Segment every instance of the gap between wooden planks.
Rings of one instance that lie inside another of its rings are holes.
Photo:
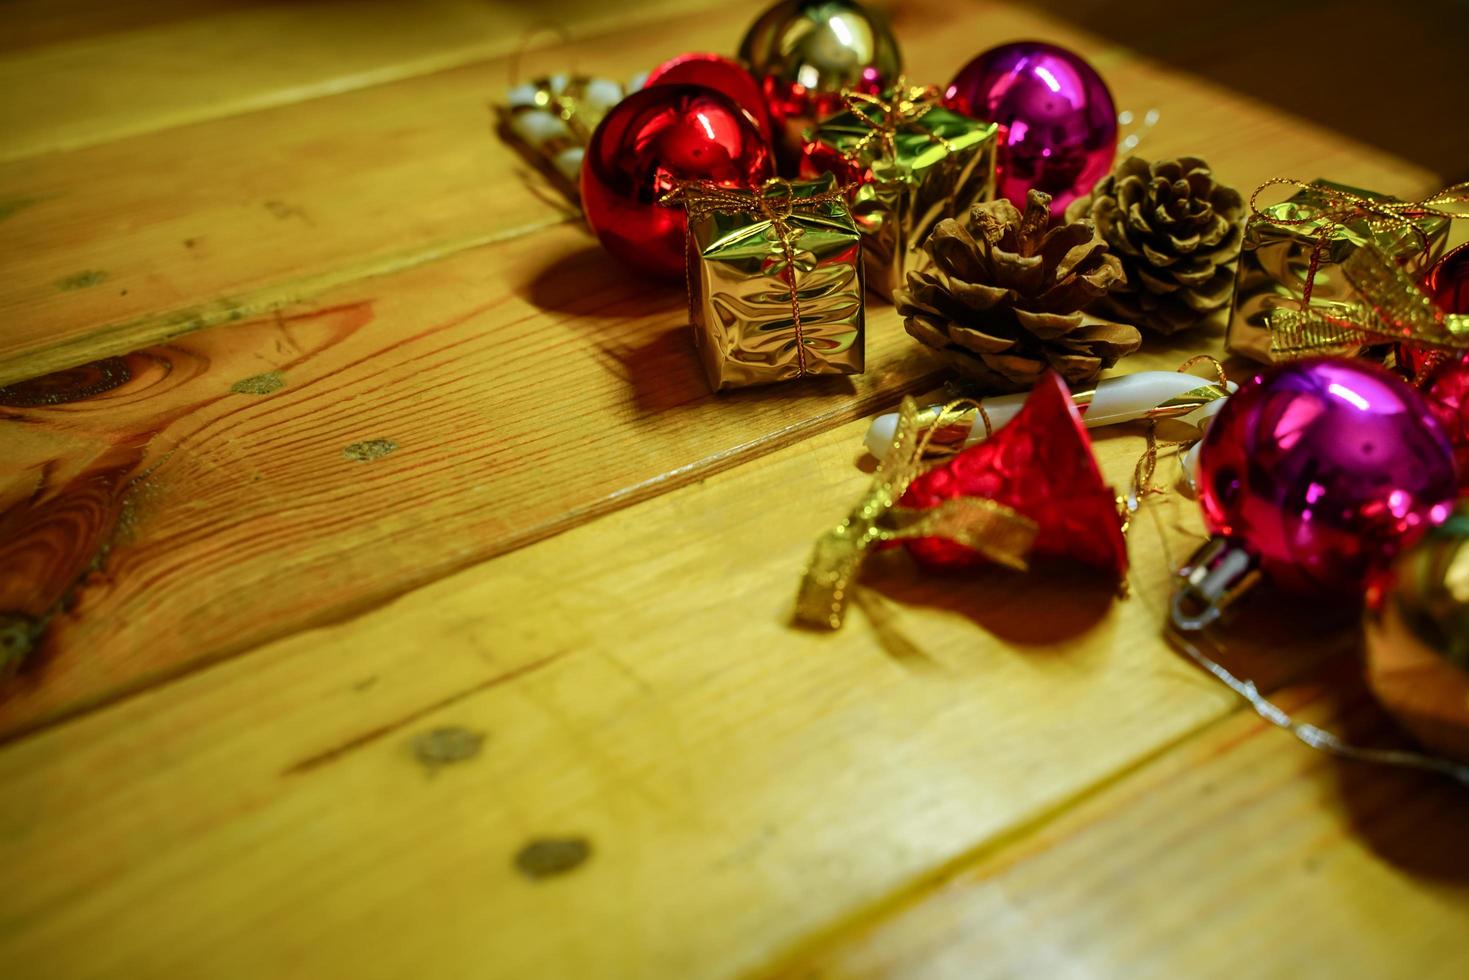
[[[1023,577],[995,570],[946,584],[917,578],[897,554],[877,563],[867,580],[873,592],[837,635],[794,630],[786,623],[796,579],[814,535],[835,521],[867,476],[854,467],[866,421],[856,421],[463,572],[347,623],[307,632],[0,749],[0,862],[21,886],[0,894],[0,973],[23,964],[52,976],[181,975],[209,966],[212,976],[396,975],[735,977],[1043,814],[1237,706],[1230,695],[1173,656],[1155,636],[1170,560],[1198,540],[1195,505],[1177,496],[1158,502],[1158,532],[1133,537],[1135,600],[1115,602],[1111,583],[1067,567]],[[1268,688],[1308,661],[1320,624],[1298,622],[1294,630],[1276,622],[1270,654],[1241,665]],[[543,839],[583,839],[591,857],[562,876],[533,880],[517,869],[516,854]],[[445,726],[484,735],[483,750],[461,764],[428,768],[414,760],[414,740]],[[1125,480],[1142,440],[1119,433],[1097,446],[1106,473]]]
[[[0,340],[0,383],[36,375],[271,310],[341,283],[384,273],[563,222],[570,212],[527,174],[517,155],[495,137],[491,102],[502,95],[512,71],[509,57],[470,67],[115,142],[81,151],[0,165],[0,199],[9,236],[0,241],[0,258],[13,273],[0,287],[0,307],[17,325]],[[639,51],[627,38],[643,34],[648,44],[673,43],[673,24],[559,49],[565,57],[606,44],[618,52]],[[638,53],[622,54],[628,66],[644,64]],[[160,179],[159,160],[168,160],[171,179]]]
[[[123,842],[135,845],[141,840],[146,844],[164,845],[172,842],[165,832],[169,829],[177,827],[165,818],[161,822],[165,825],[158,829],[160,835],[150,841],[146,840],[149,831],[145,830],[140,832],[136,824],[128,824],[126,820],[111,828],[91,828],[97,833],[87,839],[96,840],[99,834],[104,840],[112,838],[114,830]],[[151,742],[124,741],[125,745],[144,750],[150,760],[163,757],[166,766],[167,758],[177,749],[168,740],[169,730],[156,728],[149,729],[155,737]],[[294,884],[299,885],[304,877],[305,888],[308,893],[314,888],[319,890],[326,887],[326,891],[318,891],[319,894],[332,895],[337,893],[326,886],[330,883],[324,883],[318,878],[313,877],[309,872],[314,869],[305,869],[307,873],[291,877],[271,878],[272,871],[262,871],[260,877],[250,879],[258,884],[263,878],[276,882],[282,890]],[[128,864],[139,876],[128,880],[123,887],[142,887],[145,897],[152,897],[148,889],[150,884],[161,883],[154,876],[159,865],[148,865],[144,862],[140,864]],[[173,794],[166,792],[161,795],[150,795],[144,792],[127,797],[134,800],[143,802],[145,815],[157,817],[168,811],[166,802]],[[185,956],[190,948],[195,949],[199,948],[199,943],[206,941],[221,928],[219,924],[211,922],[201,923],[198,919],[198,913],[193,910],[185,910],[189,913],[184,917],[194,922],[201,927],[202,937],[190,937],[186,943]],[[272,827],[255,824],[251,828],[258,837],[248,833],[243,838],[226,836],[222,838],[227,844],[231,843],[247,846],[253,841],[258,842],[262,837],[268,841],[279,844],[280,838],[271,836]],[[208,854],[198,851],[192,851],[188,854],[182,855],[174,854],[166,856],[163,860],[165,879],[161,884],[167,886],[166,874],[169,867],[175,868],[188,865],[190,857],[202,860],[206,858]],[[384,740],[392,739],[397,732],[391,726],[396,719],[390,718],[384,723],[388,728],[378,727],[384,733],[363,743],[364,751],[370,751],[373,746],[381,746]],[[1292,145],[1297,153],[1301,151],[1301,145],[1295,141],[1295,137],[1304,138],[1308,144],[1313,137],[1310,131],[1301,133],[1296,126],[1287,122],[1272,132],[1281,133],[1288,132],[1292,137]],[[66,794],[64,788],[58,793],[58,787],[48,780],[42,779],[38,795],[43,798],[43,803],[49,806],[56,796]],[[352,758],[352,753],[348,752],[345,755],[330,757],[329,764],[321,764],[304,771],[296,770],[298,774],[330,771],[333,765],[340,764],[348,764]],[[322,759],[322,753],[328,753],[340,748],[351,740],[350,738],[344,741],[336,741],[321,748],[314,754],[308,754],[295,759],[293,764],[298,765],[304,760]],[[427,705],[441,704],[447,698],[450,703],[444,705],[443,710],[451,710],[458,704],[465,704],[469,701],[454,702],[454,699],[459,697],[466,691],[473,689],[473,684],[465,688],[447,693],[438,701],[426,701]],[[6,820],[16,820],[9,825],[25,827],[24,818],[28,811],[23,807],[11,808],[11,799],[7,796]],[[464,932],[453,932],[457,936],[463,936],[466,944],[483,935],[483,927],[481,923],[469,923],[462,926]],[[1371,185],[1387,189],[1398,189],[1395,181],[1407,179],[1405,170],[1397,170],[1396,172],[1385,174],[1382,181]],[[99,903],[104,904],[109,900],[105,897],[96,902],[83,896],[78,904],[80,908],[75,913],[84,919]],[[318,919],[317,924],[329,930],[335,925],[340,925],[341,918],[335,909],[330,909],[324,917],[325,921]],[[123,955],[148,956],[147,950],[140,954],[134,945],[124,943],[119,948]],[[876,839],[881,843],[891,846],[891,841],[879,830],[875,831],[869,826],[869,840]],[[213,759],[220,764],[227,766],[239,760],[227,752],[222,756],[217,756]],[[785,864],[777,863],[771,869],[772,873],[778,875],[792,867],[799,868],[799,864]],[[420,918],[411,920],[431,930],[444,928],[443,923],[423,923],[421,915]],[[177,712],[169,716],[172,721],[176,723],[187,720],[192,717],[188,710],[184,708],[184,715],[182,719]],[[216,876],[209,879],[219,885],[219,889],[211,897],[218,899],[225,889],[217,876],[217,872],[210,872]],[[1282,158],[1277,156],[1267,160],[1260,157],[1256,158],[1262,167],[1268,163],[1280,164]],[[254,895],[259,902],[268,900],[269,887]],[[246,719],[236,714],[233,718],[236,725],[248,725],[251,719]],[[315,797],[315,804],[329,807],[333,806],[333,801]],[[689,574],[684,578],[692,578],[701,566],[692,563],[689,567]],[[920,724],[928,721],[926,716],[913,711],[915,722]],[[306,942],[301,935],[300,926],[297,931],[288,936],[287,943],[293,938]],[[304,815],[302,810],[292,810],[288,807],[285,813],[287,817]],[[434,815],[432,812],[414,812],[421,820],[426,817],[431,821]],[[559,660],[553,660],[546,663],[544,670],[555,670]],[[1038,689],[1026,695],[1023,691],[1021,695],[1036,698],[1044,697]],[[723,760],[723,756],[710,762],[710,768],[716,768]],[[1344,148],[1337,144],[1336,150],[1345,157],[1350,148]],[[1184,144],[1178,149],[1198,149],[1197,144]],[[265,950],[262,955],[269,957],[277,953],[278,949]],[[376,869],[362,868],[362,872],[369,876],[376,873]],[[351,738],[361,739],[364,735],[364,731],[358,731],[351,735]],[[192,815],[184,814],[177,818],[186,824]],[[541,676],[540,670],[524,675],[527,680],[534,676]],[[378,887],[391,887],[392,881],[385,879]],[[900,639],[890,634],[886,637],[890,643],[895,643]],[[221,737],[234,738],[239,732],[230,731]],[[824,680],[828,683],[840,682],[834,675]],[[750,764],[751,760],[740,757],[747,765],[747,771],[754,767]],[[74,433],[67,433],[65,437],[68,441],[77,438]],[[899,648],[909,651],[916,648],[913,644],[903,648],[899,642]],[[381,923],[389,928],[399,923],[394,921]],[[234,936],[235,941],[239,941],[238,934],[229,934],[227,923],[224,927],[226,933]],[[473,814],[456,811],[468,819],[473,819]],[[960,641],[955,638],[953,649],[960,650]],[[484,684],[491,683],[494,679],[482,679],[477,683]],[[813,766],[798,771],[804,773],[813,772]],[[424,711],[424,704],[419,704],[413,711]],[[451,922],[448,927],[452,931],[460,924]],[[156,704],[151,694],[147,699],[147,704]],[[841,853],[839,849],[834,849],[831,853],[836,861],[836,855]],[[1215,164],[1223,169],[1219,158],[1215,155]],[[342,861],[341,855],[333,853],[334,860]],[[200,681],[200,677],[186,683],[191,685]],[[405,843],[416,842],[416,838],[410,837]],[[84,863],[88,855],[81,854],[80,858]],[[970,743],[972,748],[978,748],[980,743]],[[368,969],[383,969],[379,966],[371,965]],[[1298,159],[1309,161],[1310,156],[1303,156]],[[342,790],[341,784],[334,784],[336,790]],[[108,713],[108,718],[114,719],[118,716]],[[67,852],[74,856],[79,853],[74,850]],[[1240,179],[1226,174],[1226,179]],[[399,528],[400,533],[406,533],[407,528]],[[431,716],[425,715],[420,720],[426,721]],[[273,813],[279,816],[282,811],[276,809]],[[388,865],[392,867],[392,858],[388,857]],[[207,900],[212,895],[205,893],[203,897]],[[457,950],[450,950],[447,955],[453,955]],[[106,761],[115,762],[122,761],[115,758]],[[410,711],[406,716],[412,718],[414,713]],[[442,774],[446,779],[451,770]],[[216,728],[215,731],[218,735],[223,729]],[[341,814],[337,814],[337,819],[345,819]],[[449,834],[453,833],[455,828],[449,827]],[[146,926],[139,925],[140,931],[146,929]],[[471,929],[476,929],[472,938],[470,934]],[[141,854],[136,851],[132,853],[141,858]],[[121,342],[114,339],[108,343],[117,343]],[[873,892],[881,890],[874,885]],[[490,689],[486,687],[485,691],[487,697]],[[177,702],[170,701],[166,703],[177,705]],[[122,860],[127,863],[128,857],[124,856]],[[1229,132],[1232,136],[1236,131],[1231,129]],[[1366,183],[1368,178],[1358,178]],[[158,697],[168,692],[158,692]],[[27,868],[34,869],[35,865],[31,864]],[[897,732],[889,732],[891,738]],[[468,955],[461,949],[458,953]],[[88,756],[95,761],[97,756]],[[402,831],[411,835],[413,831]],[[122,346],[112,349],[123,350]],[[830,753],[823,758],[830,759]],[[170,899],[164,898],[165,905]],[[209,678],[207,673],[201,678]],[[317,912],[314,907],[309,912]],[[410,910],[410,915],[418,910]],[[239,676],[232,672],[231,677]],[[631,941],[635,941],[638,937],[634,936]],[[1389,165],[1383,169],[1392,169]],[[356,683],[365,683],[364,679]],[[530,663],[522,666],[528,668]],[[86,731],[95,731],[95,729],[87,729]],[[152,789],[157,790],[156,783]],[[363,903],[370,906],[372,902]],[[1338,171],[1332,171],[1335,176]],[[1243,131],[1248,132],[1247,126]],[[1241,151],[1241,158],[1245,155]],[[721,601],[727,597],[720,597]],[[197,755],[190,758],[197,759]],[[20,817],[15,816],[18,811]],[[345,787],[350,790],[352,786]],[[983,743],[992,748],[988,743]],[[419,723],[415,719],[414,724]],[[369,730],[366,734],[372,734]],[[440,860],[448,860],[441,857]],[[372,913],[368,913],[370,919]],[[669,642],[665,637],[665,642]],[[811,920],[801,920],[806,922]]]
[[[1455,978],[1469,973],[1469,953],[1461,942],[1469,923],[1469,847],[1461,831],[1469,814],[1469,797],[1443,778],[1342,762],[1313,751],[1246,711],[1207,726],[1145,766],[1108,786],[893,913],[836,936],[822,949],[798,955],[772,975],[807,980],[901,977],[928,980],[1028,976],[1230,977],[1363,976],[1378,978]],[[1354,657],[1337,661],[1308,684],[1277,693],[1275,700],[1301,719],[1365,739],[1381,739],[1387,721],[1363,694]]]
[[[332,95],[519,52],[528,64],[539,64],[538,49],[560,38],[579,39],[712,5],[711,0],[640,0],[613,6],[588,0],[544,0],[534,5],[497,0],[419,0],[408,4],[379,0],[220,3],[192,2],[109,4],[10,3],[4,14],[9,37],[0,47],[0,90],[10,94],[0,102],[0,162],[81,148],[165,129]]]
[[[0,437],[9,436],[0,497],[0,610],[25,615],[37,638],[30,669],[4,683],[0,732],[12,734],[291,632],[351,615],[409,588],[858,416],[939,381],[938,362],[903,333],[891,308],[873,312],[867,373],[711,397],[691,349],[682,290],[632,281],[575,229],[560,226],[538,236],[344,287],[299,313],[207,331],[85,371],[9,389]]]
[[[121,140],[78,151],[0,164],[0,213],[5,213],[0,262],[10,272],[0,284],[0,311],[9,327],[0,338],[0,384],[61,369],[300,301],[334,284],[399,268],[568,219],[493,134],[489,102],[501,93],[510,69],[506,58],[337,95]],[[993,2],[965,7],[964,23],[983,24],[986,40],[1046,35],[1094,58],[1125,107],[1159,110],[1161,120],[1140,149],[1149,154],[1203,153],[1225,178],[1247,188],[1267,176],[1328,174],[1386,191],[1417,191],[1437,178],[1266,106],[1144,60],[1027,9]],[[732,49],[751,13],[736,6],[674,18],[544,52],[539,59],[625,77],[687,48]],[[912,66],[945,76],[974,52],[973,32],[957,29],[950,7],[928,0],[902,6],[897,25]]]
[[[865,378],[710,399],[688,352],[678,291],[633,281],[573,228],[557,227],[336,286],[308,303],[127,357],[130,384],[52,408],[15,408],[0,437],[17,447],[1,490],[8,538],[32,558],[0,583],[8,611],[25,614],[20,628],[41,640],[34,670],[6,687],[0,730],[14,734],[278,636],[353,614],[404,589],[872,409],[935,380],[933,362],[903,335],[890,308],[873,305],[871,373]],[[1194,138],[1226,179],[1245,184],[1269,173],[1321,167],[1341,179],[1390,190],[1417,178],[1393,161],[1342,145],[1259,106],[1112,55],[1119,91],[1160,91],[1167,100],[1156,149],[1164,153]],[[347,451],[375,439],[394,443],[394,455],[363,461]],[[1194,337],[1153,362],[1169,368],[1204,344]],[[77,379],[54,382],[65,397],[78,398]],[[1189,129],[1206,116],[1223,128]],[[937,59],[947,39],[931,37]]]

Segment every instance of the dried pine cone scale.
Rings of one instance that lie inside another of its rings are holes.
[[[1242,243],[1244,201],[1236,190],[1217,183],[1205,161],[1190,156],[1151,164],[1133,156],[1124,162],[1110,175],[1099,182],[1090,195],[1073,202],[1066,213],[1069,220],[1091,217],[1101,238],[1120,259],[1126,276],[1097,305],[1106,312],[1166,335],[1194,326],[1229,305],[1234,283],[1234,268]]]
[[[956,368],[992,392],[1029,388],[1051,367],[1073,385],[1094,381],[1100,372],[1139,347],[1142,335],[1132,326],[1102,320],[1083,311],[1123,278],[1121,266],[1087,221],[1050,225],[1049,196],[1032,190],[1023,212],[1004,199],[975,206],[965,220],[950,219],[940,222],[924,246],[932,262],[922,270],[910,272],[906,286],[894,295],[909,334],[943,353]]]

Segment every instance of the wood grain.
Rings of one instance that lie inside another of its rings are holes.
[[[891,307],[873,310],[867,374],[710,396],[692,349],[682,291],[631,281],[575,228],[562,226],[525,241],[501,244],[332,291],[307,308],[201,332],[115,360],[122,380],[87,396],[84,370],[0,390],[1,530],[0,610],[45,623],[28,670],[0,686],[0,732],[10,734],[269,639],[360,611],[405,589],[768,451],[937,383],[940,369],[927,350],[907,339]]]
[[[302,0],[295,2],[173,0],[163,3],[84,4],[23,1],[6,4],[7,39],[0,47],[0,91],[45,93],[45,97],[0,99],[0,162],[95,145],[131,136],[340,93],[542,46],[558,34],[577,39],[700,6],[699,0],[648,0],[614,9],[588,0],[548,0],[532,5],[496,0],[423,0],[409,4],[375,0]]]
[[[52,977],[236,975],[733,977],[767,965],[786,948],[912,888],[1235,708],[1233,699],[1154,640],[1170,554],[1189,546],[1198,530],[1193,504],[1176,497],[1158,502],[1153,533],[1133,537],[1136,598],[1118,603],[1111,583],[1067,567],[1023,577],[995,570],[941,582],[919,579],[899,554],[870,568],[865,599],[837,635],[790,628],[790,601],[810,543],[869,479],[855,464],[865,422],[857,421],[463,572],[349,622],[314,630],[0,749],[0,863],[21,886],[0,893],[0,974],[23,965]],[[425,770],[414,741],[440,728],[484,736],[474,758]],[[1255,666],[1263,683],[1283,677],[1321,637],[1320,622],[1304,622]],[[1133,433],[1099,444],[1105,470],[1116,480],[1129,472],[1142,440]]]
[[[1170,567],[1200,539],[1196,505],[1179,496],[1153,501],[1133,531],[1133,599],[1074,568],[925,579],[897,553],[871,563],[857,609],[836,636],[790,629],[789,606],[807,549],[863,484],[859,417],[936,378],[886,307],[874,306],[868,376],[710,398],[688,350],[679,291],[632,280],[594,248],[491,137],[486,103],[505,84],[509,35],[472,37],[475,26],[576,9],[578,39],[529,63],[627,75],[689,47],[730,50],[754,7],[733,4],[614,27],[668,5],[359,4],[123,0],[117,11],[15,0],[28,30],[0,37],[0,77],[50,96],[0,100],[8,137],[27,141],[0,170],[0,658],[36,649],[0,705],[0,977],[492,977],[977,976],[1462,975],[1465,905],[1462,801],[1438,785],[1335,768],[1240,713],[1234,698],[1169,652],[1157,636]],[[1251,80],[1252,98],[1153,61],[1019,5],[910,0],[897,9],[910,71],[940,81],[980,46],[1037,35],[1077,48],[1099,65],[1125,108],[1161,114],[1141,153],[1201,153],[1228,182],[1319,175],[1404,194],[1444,178],[1270,107],[1271,81]],[[1268,689],[1312,677],[1284,698],[1313,717],[1355,723],[1358,700],[1317,698],[1355,641],[1350,615],[1267,602],[1247,606],[1229,665]],[[1253,0],[1117,32],[1241,71],[1255,56],[1226,52],[1302,23],[1299,12]],[[1135,430],[1099,442],[1105,472],[1124,480],[1143,442]],[[1126,367],[1170,367],[1218,337],[1155,343]],[[1411,74],[1341,76],[1351,85],[1412,86]],[[330,46],[321,40],[331,10],[351,25]]]
[[[324,256],[322,275],[266,288],[251,302],[227,301],[84,336],[83,346],[98,354],[138,330],[189,331],[207,315],[226,324],[128,357],[142,380],[94,399],[26,410],[0,427],[0,444],[16,447],[5,492],[43,495],[8,517],[19,545],[52,556],[12,610],[39,654],[31,671],[4,686],[0,732],[13,734],[291,631],[355,613],[402,590],[892,402],[899,392],[933,384],[933,363],[903,336],[889,307],[872,307],[872,370],[853,387],[842,381],[710,399],[689,355],[677,290],[630,280],[573,227],[557,226],[504,242],[411,257],[396,271],[357,281],[371,263],[336,267]],[[1192,133],[1222,173],[1255,176],[1305,166],[1323,153],[1339,179],[1392,190],[1413,177],[1395,162],[1321,137],[1266,110],[1102,51],[1124,83],[1163,93],[1179,123],[1156,134],[1160,150]],[[110,486],[91,532],[59,540],[44,508],[75,507],[80,486],[92,493],[108,473],[132,480],[147,471],[148,479]],[[1156,350],[1166,368],[1218,341],[1200,337]],[[349,446],[389,439],[393,455],[363,463],[348,454]],[[1231,126],[1229,139],[1187,117],[1206,104]],[[232,385],[281,371],[282,390],[239,392]],[[189,218],[247,232],[251,226],[182,205]],[[113,466],[116,443],[145,446],[126,471]],[[161,263],[143,246],[136,277],[155,281]],[[373,226],[360,211],[341,222],[360,236]],[[134,166],[112,168],[166,196]],[[124,507],[130,514],[124,541],[110,534]],[[308,304],[286,305],[297,287],[315,296]],[[273,260],[312,264],[287,247]],[[269,156],[255,154],[257,173],[273,172]],[[349,236],[333,248],[360,249],[362,239]],[[951,41],[929,35],[937,51]]]
[[[1156,977],[1296,977],[1453,978],[1469,974],[1469,954],[1462,941],[1469,924],[1469,846],[1462,835],[1469,797],[1446,780],[1333,761],[1248,714],[1239,714],[1210,727],[892,915],[776,972],[782,977],[821,978]],[[1311,684],[1285,691],[1278,699],[1303,719],[1381,742],[1391,725],[1362,695],[1348,661]]]
[[[365,276],[383,274],[567,220],[569,216],[494,136],[488,103],[503,90],[511,68],[504,59],[42,158],[0,164],[0,262],[10,273],[0,282],[0,312],[9,326],[0,338],[0,384],[119,354],[237,317],[256,315]],[[1189,152],[1206,156],[1222,178],[1247,187],[1270,175],[1326,175],[1391,192],[1413,192],[1438,183],[1439,176],[1345,141],[1309,123],[1129,54],[1019,7],[982,2],[968,16],[986,24],[986,38],[1048,36],[1092,55],[1124,106],[1161,115],[1140,151],[1160,155]],[[538,54],[537,62],[629,76],[671,52],[692,48],[727,49],[735,43],[750,12],[737,6],[675,18]],[[956,29],[936,0],[903,5],[897,22],[911,61],[944,75],[972,53],[973,37]],[[168,180],[159,179],[159,161],[167,160]]]

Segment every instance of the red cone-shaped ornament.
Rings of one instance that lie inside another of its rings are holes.
[[[900,502],[903,507],[930,508],[952,497],[969,496],[991,499],[1008,506],[1039,524],[1031,557],[1069,558],[1109,571],[1120,580],[1127,574],[1128,560],[1115,493],[1106,484],[1098,468],[1084,424],[1061,377],[1053,371],[1043,377],[1016,416],[989,439],[969,447],[944,464],[915,479]],[[986,562],[976,551],[945,539],[925,538],[904,543],[921,565],[937,569],[967,568]]]

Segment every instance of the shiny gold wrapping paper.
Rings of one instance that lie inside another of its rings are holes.
[[[1277,309],[1300,310],[1312,255],[1319,235],[1328,223],[1277,224],[1270,219],[1297,221],[1325,212],[1328,205],[1320,193],[1305,188],[1283,202],[1262,209],[1263,216],[1252,216],[1246,224],[1226,342],[1229,352],[1269,364],[1281,359],[1272,349],[1271,311]],[[1328,318],[1357,309],[1362,300],[1340,266],[1361,248],[1370,243],[1387,256],[1406,261],[1405,271],[1417,280],[1441,254],[1448,230],[1448,218],[1428,215],[1414,222],[1424,237],[1405,227],[1375,228],[1365,216],[1332,229],[1312,284],[1309,309]],[[1318,179],[1314,185],[1378,201],[1393,201],[1389,197]],[[1348,346],[1334,352],[1352,354],[1361,348]]]
[[[921,247],[938,221],[966,214],[972,205],[989,201],[994,195],[997,125],[973,119],[942,107],[935,91],[902,86],[879,97],[850,96],[850,109],[824,120],[810,132],[803,172],[809,174],[828,169],[859,183],[852,197],[852,214],[862,234],[868,288],[890,300],[895,289],[905,284],[907,271],[920,268],[928,261]]]
[[[688,258],[690,313],[696,346],[712,387],[717,390],[791,380],[811,375],[860,374],[864,368],[864,316],[861,238],[841,190],[829,175],[822,180],[805,182],[770,181],[760,192],[684,187],[680,193],[689,211]]]
[[[1442,363],[1442,358],[1460,358],[1469,348],[1469,314],[1446,313],[1421,287],[1421,277],[1407,272],[1394,260],[1371,245],[1358,249],[1339,266],[1363,302],[1325,312],[1313,307],[1307,314],[1287,309],[1275,311],[1271,317],[1272,348],[1278,356],[1297,357],[1368,344],[1407,344],[1417,349],[1421,355],[1434,354],[1426,363]]]

